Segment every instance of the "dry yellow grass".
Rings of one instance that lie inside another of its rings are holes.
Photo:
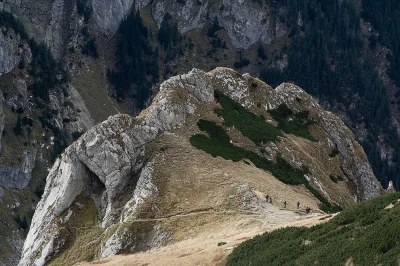
[[[98,61],[93,60],[88,62],[89,63],[87,72],[82,75],[74,77],[72,83],[78,91],[82,97],[92,117],[95,121],[97,123],[101,122],[105,120],[111,115],[117,114],[118,112],[113,102],[108,95],[107,86],[102,70]]]
[[[161,248],[129,255],[120,255],[88,263],[83,263],[77,264],[83,266],[94,265],[117,266],[150,265],[159,266],[184,265],[224,265],[227,257],[231,252],[231,250],[242,242],[262,233],[288,226],[305,226],[309,227],[321,223],[328,221],[331,217],[320,221],[321,215],[312,215],[308,217],[302,217],[297,220],[299,217],[294,215],[292,211],[283,211],[275,209],[272,213],[271,217],[247,215],[221,217],[203,226],[202,231],[195,237],[189,238]],[[271,218],[275,217],[277,224],[269,225],[269,222],[275,218]],[[219,242],[225,242],[227,243],[218,247]]]

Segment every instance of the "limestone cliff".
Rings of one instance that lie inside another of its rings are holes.
[[[258,41],[269,44],[274,40],[283,36],[286,32],[285,27],[275,20],[270,13],[268,6],[254,2],[222,0],[218,1],[205,0],[201,1],[187,1],[183,4],[174,0],[159,0],[155,1],[143,0],[105,1],[92,0],[83,2],[92,10],[93,22],[98,28],[100,32],[110,38],[116,33],[122,20],[133,10],[139,11],[151,4],[153,17],[159,28],[164,17],[168,12],[178,23],[178,28],[182,34],[197,28],[203,28],[215,19],[219,20],[218,24],[226,30],[233,44],[237,48],[245,49]],[[49,45],[56,56],[60,57],[77,37],[84,20],[77,15],[75,2],[60,0],[21,1],[5,0],[0,3],[0,9],[14,14],[21,19],[31,35],[35,36],[37,40],[44,41]]]
[[[21,19],[29,34],[34,37],[39,42],[44,41],[51,47],[53,52],[57,57],[61,56],[63,51],[70,40],[69,39],[75,34],[74,29],[76,30],[77,18],[74,14],[75,10],[75,2],[71,1],[57,0],[26,1],[8,0],[0,2],[0,11],[6,11],[11,13]]]
[[[4,167],[0,167],[0,187],[8,188],[19,189],[25,188],[28,184],[31,178],[32,172],[33,167],[34,169],[35,158],[35,154],[29,151],[23,151],[23,161],[21,165]]]
[[[373,174],[362,148],[354,139],[353,135],[340,119],[325,110],[310,96],[294,84],[283,84],[275,89],[248,75],[241,75],[229,69],[218,68],[208,73],[194,69],[190,73],[171,78],[163,83],[152,104],[136,118],[125,115],[116,115],[91,129],[69,147],[55,163],[48,176],[44,194],[36,209],[25,244],[20,265],[60,265],[72,258],[76,261],[104,257],[120,253],[133,252],[166,245],[182,237],[178,232],[182,228],[199,226],[200,220],[192,220],[190,213],[221,218],[227,212],[235,216],[236,199],[240,202],[243,184],[248,182],[252,189],[272,195],[277,202],[283,201],[282,190],[290,190],[285,199],[294,206],[299,197],[316,209],[318,201],[302,186],[290,186],[278,181],[269,173],[256,167],[248,162],[233,162],[214,157],[190,145],[188,138],[199,131],[196,125],[200,118],[223,122],[214,112],[218,105],[214,98],[214,90],[218,89],[250,111],[266,115],[268,123],[276,124],[267,112],[285,103],[292,111],[308,111],[313,122],[310,126],[315,142],[286,133],[277,143],[263,144],[265,149],[260,155],[275,160],[278,153],[293,167],[307,166],[308,170],[306,177],[309,183],[331,202],[346,206],[354,202],[374,197],[380,194],[380,185]],[[234,144],[248,149],[261,149],[233,128],[229,128],[229,133]],[[253,207],[248,211],[265,212],[265,203]],[[332,174],[345,176],[341,182],[334,182],[328,177]],[[84,253],[78,250],[83,243],[86,247]],[[332,155],[333,149],[338,153]]]
[[[15,67],[19,64],[22,59],[26,63],[30,62],[31,57],[31,53],[29,47],[25,41],[21,39],[20,35],[15,33],[13,29],[6,28],[4,27],[0,27],[0,76],[11,71]]]
[[[152,3],[152,14],[154,19],[159,27],[165,15],[168,13],[178,22],[178,27],[181,33],[185,33],[191,30],[203,28],[216,20],[219,26],[226,30],[233,45],[237,48],[246,49],[253,44],[259,42],[269,44],[274,40],[280,38],[286,33],[284,25],[282,25],[277,21],[273,17],[270,13],[269,7],[261,5],[255,1],[233,1],[229,0],[215,1],[186,1],[183,3],[171,0],[159,0]]]

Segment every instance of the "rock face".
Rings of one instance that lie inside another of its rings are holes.
[[[36,209],[24,247],[22,258],[19,265],[42,265],[54,258],[65,243],[59,223],[65,224],[74,215],[70,206],[78,196],[87,193],[95,202],[99,215],[99,227],[104,230],[97,257],[105,257],[123,252],[129,252],[148,249],[168,244],[172,240],[171,232],[161,225],[162,217],[170,215],[162,206],[170,201],[168,193],[179,193],[167,189],[156,177],[168,176],[160,162],[166,159],[163,154],[154,155],[152,146],[160,140],[160,136],[188,138],[185,132],[196,132],[194,125],[198,119],[213,111],[214,105],[214,89],[218,88],[251,111],[259,105],[265,111],[284,103],[294,110],[306,107],[312,111],[322,131],[319,142],[314,144],[309,141],[305,143],[314,147],[329,145],[336,146],[342,157],[335,162],[341,166],[349,181],[357,187],[355,195],[349,194],[350,201],[372,198],[380,194],[380,185],[374,176],[362,150],[347,127],[334,115],[322,109],[314,99],[297,86],[290,84],[283,84],[275,90],[263,83],[247,75],[242,76],[230,69],[218,68],[208,73],[194,69],[190,73],[171,78],[163,83],[151,106],[135,118],[125,115],[116,115],[91,129],[67,149],[55,163],[48,176],[44,194]],[[317,168],[321,167],[318,163],[310,167],[310,174],[317,182],[311,183],[328,196],[333,190],[323,183]],[[254,194],[249,195],[250,185],[240,186],[238,193],[247,199],[250,208],[262,212],[257,206],[259,202]],[[293,166],[305,156],[292,152],[284,155]],[[299,143],[299,138],[288,137],[287,143]],[[257,82],[258,90],[254,91],[253,82]],[[214,198],[212,197],[197,198],[196,201]],[[281,152],[291,147],[278,147]],[[282,140],[278,146],[286,144],[286,140]],[[186,186],[178,181],[177,186]],[[143,222],[147,226],[137,227]],[[161,146],[161,151],[169,148]],[[145,212],[147,219],[142,218]],[[188,186],[194,182],[189,180]]]
[[[73,16],[75,8],[75,1],[57,0],[42,0],[38,1],[32,0],[25,1],[11,0],[5,0],[0,3],[0,11],[3,10],[11,13],[21,19],[30,36],[34,37],[39,42],[44,41],[51,47],[53,54],[57,57],[61,56],[62,52],[67,44],[73,33],[73,25],[77,23],[77,18]]]
[[[88,0],[87,5],[91,7],[93,19],[100,32],[110,38],[116,33],[122,20],[133,10],[139,11],[151,4],[153,17],[159,28],[164,17],[168,13],[177,21],[179,32],[184,33],[194,29],[203,28],[216,18],[220,27],[224,27],[235,48],[245,49],[255,43],[260,42],[269,44],[274,40],[283,36],[286,32],[285,27],[271,17],[268,5],[261,5],[255,1],[250,2],[242,1],[221,0],[216,2],[208,0],[200,1],[186,1],[182,3],[172,0],[134,0],[112,1]],[[78,33],[79,25],[83,23],[81,18],[76,14],[76,5],[74,1],[60,0],[21,1],[11,0],[5,0],[0,3],[0,9],[13,13],[22,20],[30,35],[35,37],[39,41],[45,41],[51,48],[55,57],[61,57],[70,43],[74,41]]]
[[[91,0],[94,18],[101,32],[110,38],[116,33],[122,20],[133,10],[140,10],[148,5],[153,1],[149,0],[133,0],[111,1]]]
[[[265,43],[270,44],[274,39],[282,37],[286,33],[283,26],[278,22],[272,20],[272,16],[267,12],[262,10],[257,3],[253,2],[253,5],[249,5],[248,1],[222,0],[223,10],[218,16],[221,24],[227,31],[233,43],[236,47],[246,49],[251,45],[259,41]]]
[[[171,15],[178,23],[178,28],[181,33],[184,33],[193,29],[197,28],[201,28],[207,23],[208,17],[208,13],[210,6],[208,1],[204,1],[200,3],[199,1],[187,1],[183,4],[175,1],[165,0],[159,1],[154,1],[152,5],[152,13],[153,17],[157,23],[158,27],[160,27],[164,17],[167,13]]]
[[[93,9],[93,13],[96,23],[102,32],[108,36],[108,37],[112,37],[118,29],[120,23],[126,16],[131,10],[132,6],[135,2],[135,0],[111,1],[91,0],[92,7]]]
[[[271,17],[269,13],[269,9],[266,5],[262,6],[257,2],[224,0],[216,2],[208,1],[185,1],[185,3],[181,3],[171,0],[160,0],[152,2],[153,17],[159,27],[165,15],[168,13],[178,22],[178,30],[182,33],[198,28],[202,28],[209,23],[216,19],[218,25],[226,30],[230,39],[236,48],[246,49],[251,45],[258,42],[269,44],[274,40],[281,37],[286,33],[285,27]]]
[[[21,39],[19,35],[14,32],[14,30],[10,29],[5,30],[3,27],[0,31],[0,76],[11,71],[14,67],[18,65],[21,60],[25,60],[26,63],[30,62],[31,56],[30,50],[27,44]]]
[[[6,167],[0,168],[0,187],[16,189],[20,189],[25,188],[28,184],[31,178],[32,170],[35,164],[35,154],[26,150],[23,154],[23,161],[20,166]]]

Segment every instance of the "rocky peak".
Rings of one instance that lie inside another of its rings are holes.
[[[69,147],[55,163],[48,175],[44,194],[36,209],[25,244],[20,265],[43,265],[47,262],[62,260],[64,254],[75,251],[63,249],[67,241],[79,236],[66,236],[64,228],[91,209],[97,210],[91,232],[98,234],[100,240],[95,243],[87,239],[88,245],[96,245],[91,252],[100,251],[92,254],[95,258],[105,257],[122,252],[131,252],[164,245],[171,243],[174,230],[165,221],[166,217],[186,218],[182,213],[210,208],[221,209],[228,208],[226,194],[233,188],[225,184],[244,184],[240,168],[242,163],[215,158],[191,146],[188,138],[198,131],[196,124],[202,118],[217,119],[213,110],[218,106],[214,98],[214,90],[218,89],[250,111],[266,115],[268,110],[275,109],[284,103],[293,111],[308,110],[312,116],[316,141],[312,141],[288,134],[268,149],[275,152],[271,157],[276,157],[278,152],[293,168],[305,165],[309,168],[307,176],[308,182],[331,202],[347,205],[355,201],[371,198],[380,194],[380,185],[373,174],[363,151],[348,128],[334,115],[322,109],[314,99],[297,86],[287,83],[274,89],[249,75],[241,75],[230,69],[218,68],[208,73],[194,69],[187,74],[173,77],[162,83],[153,103],[136,118],[125,115],[117,115],[92,128]],[[256,179],[252,175],[245,191],[250,191],[250,186],[259,186],[265,182],[263,178],[274,178],[268,173],[255,167],[250,163],[245,163],[245,167],[263,177]],[[229,132],[233,140],[243,139],[238,145],[251,148],[252,144],[232,128]],[[328,179],[329,173],[341,171],[346,179],[337,184]],[[96,207],[75,207],[82,205],[80,196],[88,198]],[[303,194],[309,202],[314,197],[308,192]],[[252,195],[252,204],[256,205],[260,202]],[[222,173],[218,171],[224,164],[229,164]],[[221,186],[212,185],[215,180],[221,180]],[[333,155],[327,156],[333,150],[338,152]],[[268,188],[258,187],[265,193]],[[292,187],[281,182],[280,186]],[[200,180],[212,177],[208,182]],[[238,191],[245,193],[242,186]],[[249,209],[259,210],[258,206]],[[351,190],[352,185],[357,189]],[[270,123],[275,123],[267,118]]]

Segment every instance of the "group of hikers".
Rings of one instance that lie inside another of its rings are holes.
[[[272,204],[272,198],[271,196],[267,194],[266,197],[266,202]],[[306,214],[309,214],[311,210],[311,209],[309,205],[306,205],[305,212],[306,210]],[[300,201],[298,201],[297,204],[297,209],[301,208],[300,207]],[[287,205],[286,199],[283,204],[284,204],[284,208],[286,209]]]

